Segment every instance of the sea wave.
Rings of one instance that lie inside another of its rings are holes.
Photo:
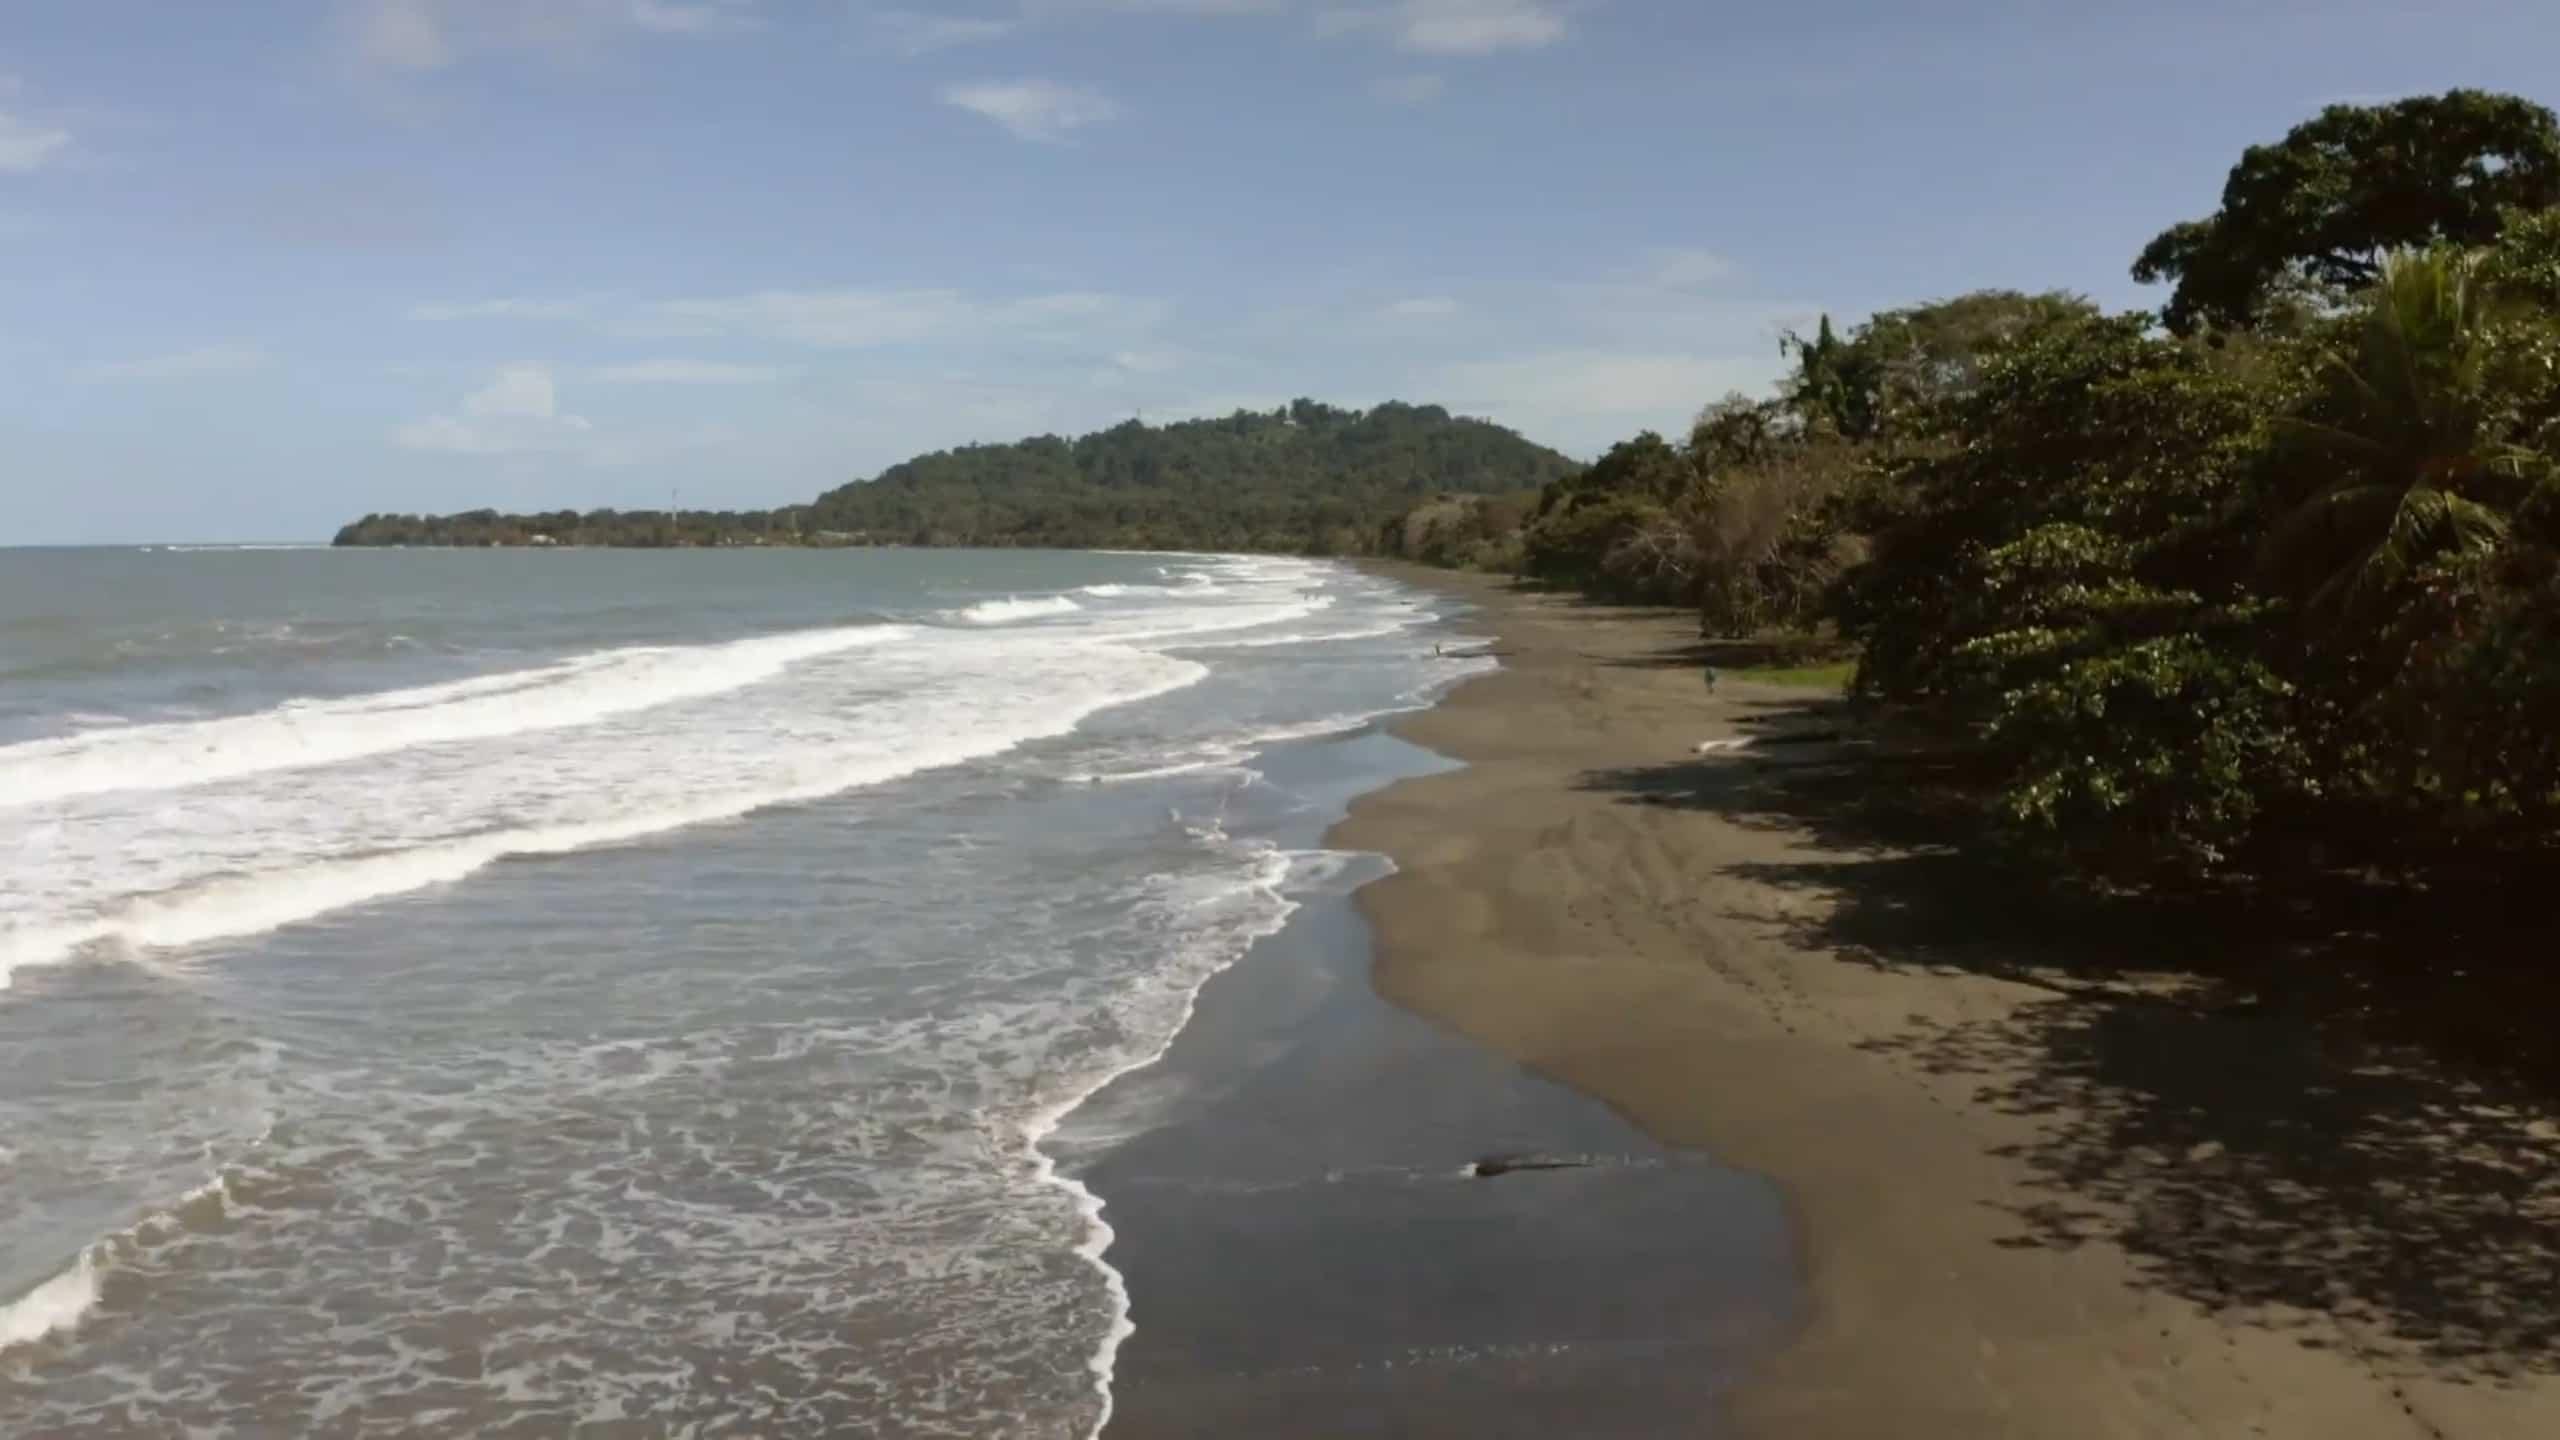
[[[943,612],[943,618],[959,623],[977,625],[996,625],[1073,613],[1081,608],[1071,597],[1060,595],[1028,599],[1010,598],[980,602],[961,609]]]
[[[1159,1063],[1195,1013],[1199,993],[1208,981],[1240,960],[1256,942],[1278,932],[1300,905],[1282,889],[1296,862],[1294,852],[1252,845],[1235,847],[1248,867],[1239,879],[1219,884],[1193,901],[1195,908],[1205,909],[1246,901],[1255,908],[1232,927],[1204,931],[1194,940],[1201,952],[1173,972],[1172,994],[1151,1005],[1142,996],[1135,1006],[1124,1005],[1124,1025],[1148,1037],[1116,1066],[1100,1071],[1033,1116],[1023,1126],[1023,1146],[1039,1182],[1067,1192],[1081,1231],[1074,1253],[1097,1272],[1105,1287],[1111,1314],[1088,1364],[1099,1408],[1086,1440],[1101,1440],[1115,1411],[1116,1360],[1120,1348],[1135,1331],[1126,1279],[1106,1258],[1117,1234],[1104,1217],[1105,1201],[1080,1179],[1063,1171],[1044,1145],[1066,1117],[1115,1080]],[[1232,844],[1215,825],[1195,833],[1203,842],[1225,847]]]
[[[166,1205],[87,1245],[67,1267],[6,1304],[0,1304],[0,1351],[76,1330],[98,1303],[111,1252],[156,1226],[183,1225],[189,1210],[202,1205],[220,1206],[230,1199],[227,1180],[220,1171]]]
[[[1425,614],[1384,624],[1339,631],[1289,631],[1274,635],[1194,642],[1175,647],[1185,649],[1226,649],[1259,648],[1326,643],[1383,637],[1409,630],[1416,624],[1434,617]]]
[[[937,673],[934,659],[921,657],[911,700],[856,714],[833,729],[787,730],[748,742],[727,741],[726,764],[709,764],[723,742],[696,736],[688,759],[697,770],[653,789],[639,786],[637,776],[685,762],[657,745],[582,758],[574,752],[514,757],[515,769],[448,772],[389,811],[362,813],[352,797],[323,815],[294,800],[312,830],[287,850],[251,809],[210,808],[229,829],[194,838],[174,818],[144,817],[131,835],[99,833],[79,843],[116,848],[129,868],[157,855],[167,864],[216,868],[152,888],[130,885],[127,895],[77,912],[0,927],[0,990],[18,969],[58,963],[103,944],[129,952],[165,950],[258,934],[351,906],[459,880],[504,858],[567,854],[803,802],[1002,752],[1032,740],[1066,734],[1094,712],[1181,689],[1209,673],[1197,662],[1116,647],[1049,655],[990,640],[970,643],[988,652],[964,659],[980,669]],[[557,770],[551,800],[583,807],[546,823],[504,823],[532,803],[508,777],[528,767]],[[251,843],[282,856],[253,864],[245,873],[223,871],[220,844]],[[410,808],[477,828],[382,833]],[[93,872],[90,856],[63,851],[73,873]]]
[[[733,690],[771,678],[798,662],[860,646],[877,645],[912,633],[903,627],[876,625],[802,631],[698,647],[636,647],[597,652],[534,668],[427,686],[322,701],[294,700],[261,712],[212,720],[113,727],[0,747],[0,807],[35,805],[109,792],[193,787],[265,772],[325,765],[420,746],[585,725],[613,715]]]
[[[27,1343],[61,1330],[74,1329],[99,1298],[99,1278],[94,1246],[84,1250],[71,1266],[0,1308],[0,1350]]]

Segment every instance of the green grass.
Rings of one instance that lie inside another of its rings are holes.
[[[1766,684],[1821,689],[1845,693],[1856,668],[1855,660],[1844,660],[1828,664],[1787,667],[1755,667],[1725,670],[1720,673],[1739,679]]]

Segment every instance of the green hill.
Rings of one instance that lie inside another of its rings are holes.
[[[1489,422],[1452,416],[1440,407],[1386,403],[1362,412],[1300,400],[1283,409],[1153,426],[1134,421],[1073,440],[1050,436],[934,452],[826,493],[810,504],[763,512],[561,512],[514,516],[485,510],[449,516],[370,515],[338,532],[339,545],[624,545],[859,544],[1149,548],[1360,554],[1374,549],[1385,526],[1424,497],[1446,493],[1496,494],[1531,490],[1579,468],[1572,460]]]

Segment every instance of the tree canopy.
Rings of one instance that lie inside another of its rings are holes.
[[[765,513],[563,512],[535,517],[482,511],[447,517],[372,515],[340,531],[337,544],[575,544],[610,545],[872,544],[1153,548],[1369,554],[1397,517],[1427,496],[1532,491],[1579,468],[1566,457],[1487,421],[1452,416],[1442,408],[1389,402],[1361,411],[1301,400],[1275,410],[1154,426],[1132,421],[1073,440],[1052,436],[933,452],[824,494],[809,504]]]
[[[2133,266],[2134,279],[2175,283],[2163,320],[2182,335],[2204,326],[2247,328],[2288,283],[2353,288],[2373,282],[2387,250],[2443,243],[2478,246],[2496,238],[2508,212],[2560,205],[2560,125],[2549,108],[2518,97],[2467,89],[2373,106],[2331,105],[2272,145],[2251,146],[2229,173],[2217,212],[2164,230],[2147,245]]]
[[[2461,92],[2382,107],[2333,107],[2235,167],[2221,212],[2163,234],[2142,273],[2179,282],[2169,315],[2105,314],[2077,296],[1988,290],[1786,336],[1774,394],[1713,401],[1680,443],[1643,433],[1545,490],[1512,544],[1479,532],[1433,553],[1516,562],[1525,575],[1608,599],[1695,606],[1704,636],[1743,639],[1762,652],[1853,649],[1859,699],[1910,732],[2018,856],[2109,885],[2397,873],[2422,890],[2449,879],[2560,870],[2560,145],[2550,111],[2514,97]],[[1412,534],[1459,534],[1445,518]]]

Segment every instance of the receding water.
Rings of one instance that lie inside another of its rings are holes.
[[[1419,704],[1470,665],[1432,654],[1428,597],[1324,563],[1212,557],[941,552],[428,552],[161,550],[0,551],[0,1425],[0,1434],[506,1434],[1083,1436],[1098,1418],[1123,1297],[1093,1251],[1092,1197],[1051,1172],[1036,1142],[1078,1098],[1166,1045],[1199,985],[1341,872],[1339,858],[1275,845],[1297,803],[1252,766],[1259,749]]]

